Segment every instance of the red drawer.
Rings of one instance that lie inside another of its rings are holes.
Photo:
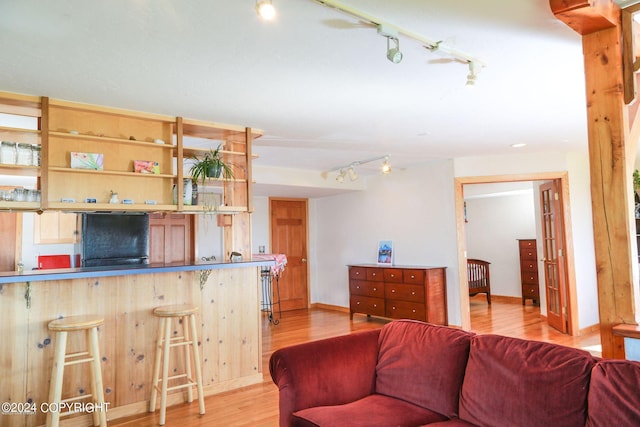
[[[538,278],[538,273],[536,272],[522,272],[521,275],[521,281],[524,286],[526,284],[538,286],[539,283]]]
[[[539,298],[539,287],[536,285],[523,285],[522,288],[522,297],[525,298],[532,298],[536,300],[540,299]]]
[[[400,319],[410,319],[426,321],[426,310],[424,304],[413,303],[404,301],[387,301],[386,316],[391,318]]]
[[[384,296],[384,284],[379,282],[374,282],[355,280],[350,280],[349,285],[350,293],[354,295],[359,295],[376,297],[383,298]]]
[[[385,316],[385,306],[384,299],[380,298],[376,298],[356,295],[352,295],[350,299],[350,311],[353,313],[364,313],[377,316]]]
[[[393,284],[385,283],[385,290],[384,294],[386,299],[400,300],[407,301],[420,302],[424,304],[425,297],[424,292],[424,287],[416,285],[398,284]]]
[[[404,283],[415,284],[424,284],[425,280],[425,270],[407,269],[404,272]]]
[[[375,268],[366,268],[366,279],[370,281],[378,281],[382,282],[384,279],[384,273],[383,269]]]
[[[388,268],[384,268],[384,281],[387,282],[391,282],[402,283],[403,279],[403,273],[401,269]]]
[[[525,259],[521,260],[521,270],[524,272],[537,272],[537,264],[536,260],[523,260]]]

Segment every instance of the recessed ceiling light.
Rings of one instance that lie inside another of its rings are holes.
[[[528,144],[524,143],[515,143],[510,145],[512,146],[510,147],[515,148],[521,148],[526,146]]]

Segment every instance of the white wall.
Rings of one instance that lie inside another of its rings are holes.
[[[508,195],[493,197],[474,198],[466,200],[468,222],[465,227],[467,250],[467,257],[481,259],[490,262],[491,284],[491,295],[521,297],[521,287],[519,251],[517,239],[536,239],[536,229],[533,190],[524,194]]]

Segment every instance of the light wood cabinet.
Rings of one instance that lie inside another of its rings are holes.
[[[78,214],[56,211],[48,211],[34,217],[34,244],[72,244],[78,242],[80,234],[78,218]]]
[[[522,299],[523,306],[525,304],[527,299],[532,299],[534,305],[539,304],[540,298],[538,272],[537,249],[536,239],[518,239],[520,262]]]
[[[352,319],[355,312],[370,315],[397,319],[404,318],[426,321],[431,323],[444,325],[448,323],[446,296],[446,282],[445,267],[396,266],[388,267],[373,265],[350,265],[349,271],[350,313]]]

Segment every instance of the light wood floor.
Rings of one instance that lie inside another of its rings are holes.
[[[313,340],[350,333],[356,331],[382,327],[388,321],[356,315],[352,322],[347,313],[318,309],[284,312],[279,325],[273,327],[264,316],[262,328],[263,334],[263,367],[264,379],[262,383],[206,398],[206,415],[199,416],[197,401],[168,408],[166,426],[251,426],[276,427],[278,423],[278,396],[276,386],[272,383],[268,369],[268,361],[272,352],[281,347]],[[594,333],[579,337],[571,337],[561,334],[549,327],[540,316],[539,308],[529,305],[525,305],[492,301],[492,307],[487,306],[485,297],[479,295],[471,299],[472,330],[477,333],[492,333],[516,337],[553,342],[580,348],[589,348],[599,345],[599,334]],[[113,421],[109,426],[146,427],[158,425],[158,411],[153,414],[146,414]]]

